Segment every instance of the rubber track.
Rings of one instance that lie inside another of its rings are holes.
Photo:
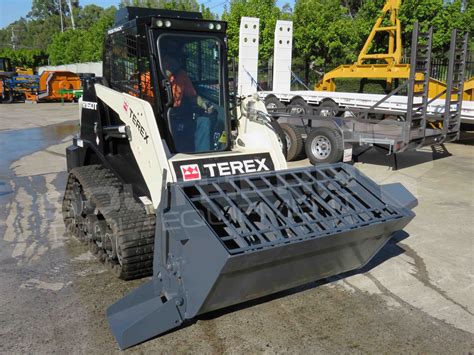
[[[122,184],[111,171],[99,165],[91,165],[72,169],[69,176],[63,203],[63,214],[66,227],[81,240],[86,240],[76,226],[71,224],[71,220],[65,213],[67,209],[67,202],[73,198],[72,186],[75,180],[79,182],[87,199],[93,203],[103,216],[112,230],[114,236],[118,238],[122,253],[122,266],[115,260],[111,260],[104,251],[98,247],[94,241],[90,241],[92,251],[98,254],[100,260],[107,264],[119,278],[129,280],[152,275],[155,226],[155,216],[147,214],[142,204],[136,201],[130,193],[124,191]]]

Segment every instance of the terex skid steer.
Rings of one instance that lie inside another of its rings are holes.
[[[120,347],[126,348],[168,331],[197,315],[358,268],[366,264],[385,244],[395,232],[404,228],[414,215],[415,198],[399,184],[379,186],[349,165],[340,164],[294,169],[287,169],[277,126],[267,117],[264,104],[255,97],[234,99],[230,97],[226,52],[226,22],[203,20],[200,14],[133,8],[118,10],[115,27],[107,33],[103,62],[104,79],[85,78],[80,131],[67,149],[68,179],[63,206],[64,221],[69,231],[90,244],[93,250],[124,280],[152,275],[151,279],[108,309],[107,314],[111,329]]]

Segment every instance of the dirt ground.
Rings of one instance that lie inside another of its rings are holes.
[[[474,134],[466,132],[460,142],[434,150],[428,149],[399,155],[397,171],[391,168],[393,162],[381,152],[370,150],[360,155],[356,166],[378,183],[402,182],[419,200],[415,219],[377,254],[374,260],[362,270],[304,286],[199,317],[185,326],[126,351],[132,353],[421,353],[457,354],[474,352],[474,183]],[[65,233],[60,208],[66,177],[65,149],[78,127],[77,116],[78,108],[76,104],[0,105],[0,353],[109,353],[120,352],[107,326],[105,308],[145,281],[126,282],[115,279],[80,242]],[[290,165],[303,167],[308,161],[300,161]]]

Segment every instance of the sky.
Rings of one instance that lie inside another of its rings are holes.
[[[32,0],[0,0],[0,29],[8,25],[21,17],[26,17],[26,15],[31,9]],[[90,4],[95,4],[102,7],[107,7],[113,5],[117,6],[120,0],[80,0],[80,5],[83,6]]]
[[[0,28],[3,28],[21,17],[25,17],[31,8],[32,0],[0,0]],[[198,2],[203,4],[211,9],[213,13],[221,14],[227,1],[223,0],[198,0]],[[95,4],[102,7],[107,7],[113,5],[118,6],[120,0],[80,0],[80,5],[83,6],[90,4]],[[293,4],[294,0],[278,0],[277,3],[280,6],[288,2]]]

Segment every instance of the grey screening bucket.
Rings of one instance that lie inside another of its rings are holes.
[[[342,163],[308,168],[188,182],[172,183],[168,185],[166,203],[157,214],[153,278],[110,307],[107,312],[110,328],[122,350],[177,327],[186,320],[204,313],[274,293],[313,281],[362,267],[382,248],[395,232],[404,228],[415,215],[411,210],[418,202],[401,184],[379,186],[351,166]]]

